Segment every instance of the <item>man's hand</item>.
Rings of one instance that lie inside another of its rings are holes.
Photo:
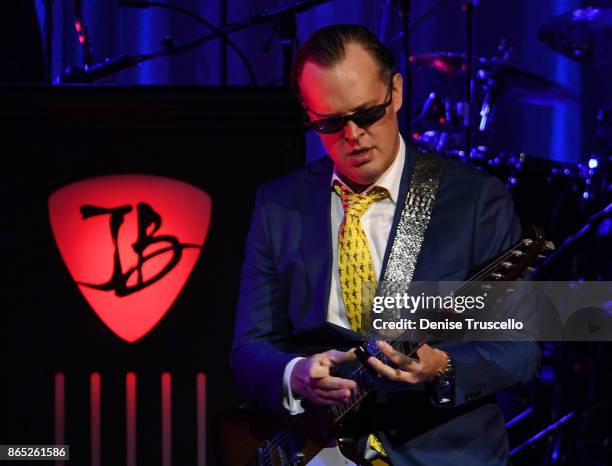
[[[344,362],[353,361],[356,357],[353,350],[346,352],[330,350],[326,352],[313,355],[308,358],[299,361],[292,370],[290,383],[292,391],[319,405],[328,405],[344,403],[349,399],[352,390],[356,388],[356,382],[352,380],[331,376],[330,372],[333,367]]]
[[[438,349],[432,347],[426,344],[422,345],[417,351],[418,359],[409,357],[402,353],[393,349],[393,347],[387,343],[379,340],[376,344],[383,354],[387,357],[394,367],[387,365],[375,357],[370,357],[367,362],[380,374],[390,380],[415,384],[431,381],[440,373],[446,365],[448,357],[446,353]]]

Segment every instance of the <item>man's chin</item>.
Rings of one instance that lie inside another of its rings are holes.
[[[379,177],[376,173],[371,170],[361,170],[357,171],[349,172],[348,176],[343,177],[348,179],[351,183],[363,186],[368,186],[374,183]]]

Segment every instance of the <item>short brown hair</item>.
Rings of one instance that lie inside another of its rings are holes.
[[[341,62],[344,58],[348,44],[357,44],[362,46],[370,55],[379,66],[380,77],[383,82],[389,82],[395,71],[395,59],[390,49],[385,45],[368,29],[362,25],[348,24],[338,24],[324,27],[314,32],[299,49],[293,63],[290,76],[290,84],[291,90],[296,97],[301,98],[299,82],[305,63],[310,61],[324,68],[330,68]]]

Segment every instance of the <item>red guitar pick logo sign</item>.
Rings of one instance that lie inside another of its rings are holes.
[[[148,333],[168,311],[184,286],[195,265],[205,241],[210,223],[212,203],[208,194],[186,183],[162,177],[139,175],[118,175],[88,179],[65,186],[52,194],[49,199],[49,209],[52,231],[64,262],[83,295],[99,318],[118,336],[128,342],[134,342]]]

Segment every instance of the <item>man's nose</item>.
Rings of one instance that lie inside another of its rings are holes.
[[[349,142],[355,142],[364,134],[365,130],[356,125],[353,121],[349,120],[345,126],[344,131],[344,138]]]

